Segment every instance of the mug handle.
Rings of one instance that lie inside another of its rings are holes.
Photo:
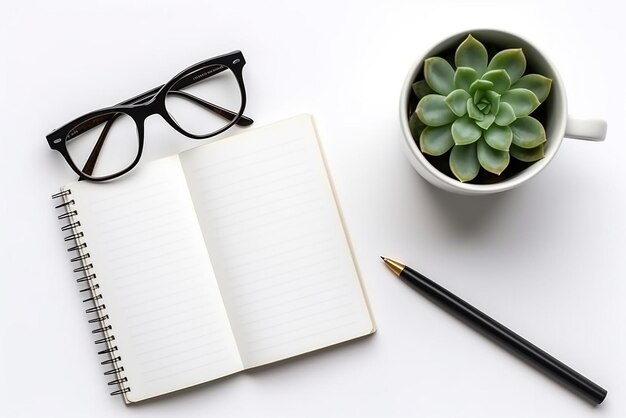
[[[604,141],[607,130],[607,122],[600,119],[578,119],[568,116],[564,136],[570,138],[594,141]]]

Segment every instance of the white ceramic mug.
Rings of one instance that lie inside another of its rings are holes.
[[[411,163],[420,175],[432,184],[445,190],[462,194],[477,195],[504,191],[518,186],[540,172],[554,157],[564,137],[596,141],[603,141],[606,135],[607,125],[605,121],[596,119],[576,119],[568,116],[566,95],[563,82],[556,69],[543,53],[521,37],[503,31],[479,29],[463,32],[450,37],[431,48],[412,66],[403,85],[400,100],[400,117],[403,134],[403,147]],[[409,102],[412,92],[412,85],[421,69],[425,59],[432,56],[438,56],[441,52],[458,46],[470,33],[483,43],[499,45],[499,49],[522,48],[530,68],[535,72],[553,79],[549,100],[541,105],[546,106],[547,120],[544,127],[546,131],[545,157],[513,176],[494,184],[475,184],[463,183],[441,172],[430,163],[421,152],[409,129]]]

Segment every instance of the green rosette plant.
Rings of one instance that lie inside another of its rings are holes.
[[[417,81],[412,87],[419,100],[415,111],[411,116],[409,123],[414,138],[419,139],[419,146],[422,152],[433,156],[442,156],[451,150],[449,157],[449,165],[452,172],[460,182],[472,181],[481,169],[499,175],[508,167],[511,156],[521,161],[531,163],[543,158],[546,135],[542,122],[529,115],[549,96],[552,80],[539,74],[524,74],[526,70],[526,58],[521,48],[503,50],[494,55],[489,62],[486,46],[470,35],[457,47],[454,58],[456,69],[445,59],[433,56],[424,61],[424,80]]]

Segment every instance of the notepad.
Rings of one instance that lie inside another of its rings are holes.
[[[63,199],[70,241],[75,240],[80,281],[88,286],[91,320],[102,334],[98,341],[114,384],[127,403],[140,401],[229,375],[243,370],[275,362],[372,333],[375,327],[325,163],[311,115],[302,115],[144,164],[119,180],[106,183],[77,182],[64,186],[58,195]]]

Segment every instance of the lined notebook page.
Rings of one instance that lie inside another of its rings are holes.
[[[128,176],[111,183],[97,184],[81,182],[70,185],[90,258],[102,298],[112,329],[121,362],[131,390],[126,396],[128,401],[136,401],[186,387],[241,370],[242,365],[187,188],[178,157],[174,156],[145,165]]]
[[[180,158],[243,362],[246,369],[303,353],[370,333],[373,326],[323,162],[311,116],[303,115],[182,153]]]

